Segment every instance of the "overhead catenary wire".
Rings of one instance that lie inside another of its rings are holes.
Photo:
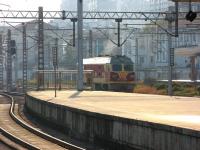
[[[156,25],[161,29],[168,34],[172,36],[174,36],[176,35],[170,32],[159,24],[158,23],[147,16],[142,12],[142,15],[146,17],[146,19],[150,20],[152,23]]]
[[[72,44],[67,41],[61,36],[54,31],[53,30],[49,30],[56,35],[58,37],[68,44],[70,46],[72,46]]]
[[[118,45],[118,44],[113,40],[105,33],[99,28],[93,28],[95,29],[102,33],[105,37],[113,43],[113,44]],[[121,46],[123,46],[125,43],[130,37],[132,35],[136,29],[137,28],[133,28],[128,35],[120,45]],[[112,29],[114,29],[113,27]]]
[[[8,22],[6,21],[2,21],[4,22],[18,31],[22,33],[24,33],[22,31]],[[36,41],[37,41],[39,40],[27,34],[26,35],[26,36]]]
[[[109,36],[100,29],[98,28],[93,28],[99,31],[101,33],[109,40],[113,43],[113,44],[118,45],[117,43],[112,40]]]
[[[135,28],[133,29],[132,30],[129,34],[120,45],[121,46],[123,46],[125,43],[130,37],[134,32],[135,30]],[[135,36],[135,35],[134,34],[134,36]]]
[[[54,31],[52,31],[57,29],[52,29],[48,28],[44,30],[48,30],[55,34],[55,35],[61,39],[65,42],[70,46],[72,46],[72,44],[67,41],[62,37],[64,36],[61,36]],[[18,31],[22,33],[22,31],[16,27],[14,26],[10,23],[6,21],[2,21],[4,22]],[[26,33],[27,37],[28,37],[36,41],[38,41],[38,39],[34,38],[34,37],[27,34]],[[72,30],[70,29],[62,29],[65,30]]]

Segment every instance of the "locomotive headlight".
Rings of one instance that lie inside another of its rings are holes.
[[[119,77],[118,73],[112,72],[110,74],[110,80],[112,81],[116,81],[120,78]]]
[[[133,73],[129,73],[126,78],[128,81],[134,81],[135,77],[135,74]]]

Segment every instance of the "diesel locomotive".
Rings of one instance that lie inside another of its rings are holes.
[[[84,84],[92,84],[94,90],[101,90],[120,91],[132,91],[134,86],[135,78],[134,65],[131,59],[126,56],[101,56],[99,57],[89,58],[83,59],[83,62],[84,70],[88,70],[92,71],[92,74],[86,73],[84,76]]]

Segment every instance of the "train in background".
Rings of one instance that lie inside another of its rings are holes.
[[[123,91],[128,92],[133,90],[133,87],[135,82],[135,78],[134,65],[131,59],[126,56],[120,56],[116,55],[118,56],[103,56],[83,59],[84,70],[89,70],[93,72],[94,73],[90,74],[89,73],[84,75],[84,84],[87,85],[93,85],[93,89],[96,90],[100,90],[119,91]]]

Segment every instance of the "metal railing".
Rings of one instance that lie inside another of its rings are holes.
[[[55,74],[56,74],[56,86],[58,90],[67,89],[77,89],[77,85],[78,77],[77,79],[78,71],[76,70],[57,70],[56,73],[54,71],[55,70],[38,70],[35,77],[36,80],[38,76],[44,76],[44,82],[43,89],[54,89],[55,87]],[[92,78],[93,76],[93,71],[91,70],[84,70],[83,75],[84,73],[84,89],[87,90],[91,90],[93,86]],[[88,75],[91,79],[91,80],[88,81]],[[35,87],[37,87],[37,83],[35,83]],[[86,78],[87,75],[87,80]]]

